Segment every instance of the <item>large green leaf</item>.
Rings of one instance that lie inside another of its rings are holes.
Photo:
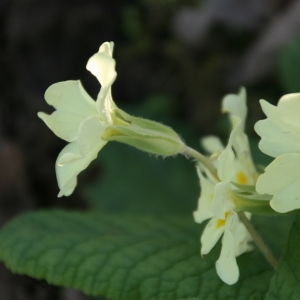
[[[173,213],[184,213],[189,216],[197,206],[197,201],[199,194],[199,181],[193,161],[188,161],[185,157],[181,156],[166,158],[154,157],[121,143],[111,142],[102,149],[96,162],[102,169],[102,174],[83,191],[85,198],[89,200],[92,205],[102,211],[110,213],[121,212],[157,214],[163,215]]]
[[[282,257],[279,263],[278,269],[275,274],[271,281],[270,289],[267,295],[266,300],[279,300],[283,299],[292,300],[300,300],[300,257],[299,253],[300,245],[300,213],[298,213],[297,217],[292,227],[287,245],[284,252]]]
[[[219,254],[219,246],[203,259],[199,256],[199,240],[200,226],[194,225],[191,218],[187,220],[176,217],[169,217],[163,218],[144,216],[137,217],[120,215],[110,216],[105,216],[94,213],[83,213],[54,211],[31,213],[20,216],[8,223],[0,232],[0,258],[13,272],[45,279],[50,283],[80,290],[90,295],[101,295],[113,300],[151,300],[224,299],[259,300],[263,298],[267,291],[272,272],[260,253],[254,252],[242,255],[238,259],[240,270],[240,279],[238,283],[232,286],[226,285],[217,277],[214,266],[215,261]]]

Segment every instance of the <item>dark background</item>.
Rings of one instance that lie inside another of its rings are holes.
[[[84,68],[88,59],[104,41],[115,41],[114,56],[117,62],[118,77],[113,86],[113,97],[119,107],[135,115],[154,119],[174,127],[190,145],[198,147],[199,137],[209,134],[218,134],[226,141],[228,125],[220,115],[220,102],[225,93],[236,93],[241,85],[247,87],[249,112],[247,129],[252,143],[257,143],[258,139],[253,130],[254,123],[263,117],[258,101],[261,97],[275,104],[284,93],[300,91],[300,76],[297,60],[300,50],[298,37],[300,32],[300,2],[284,0],[187,0],[139,0],[133,1],[107,0],[0,0],[0,219],[1,225],[23,211],[57,207],[68,209],[100,209],[95,201],[103,192],[107,199],[115,198],[100,208],[105,212],[124,211],[123,198],[108,191],[112,183],[122,186],[122,174],[117,177],[110,152],[121,158],[126,148],[104,152],[105,163],[101,158],[80,175],[79,186],[71,197],[57,198],[58,189],[55,176],[54,165],[57,155],[66,143],[54,135],[37,116],[38,111],[52,112],[42,97],[48,86],[56,82],[79,78],[89,93],[95,98],[99,90],[99,82]],[[13,275],[1,265],[0,270],[0,300],[88,299],[83,295],[71,290],[63,290],[23,276]],[[149,156],[132,151],[127,157],[127,164],[122,166],[122,159],[119,166],[127,171],[129,179],[134,177],[134,172],[143,166],[143,172],[150,174],[165,172],[160,165],[148,164]],[[151,206],[128,207],[134,211],[159,211],[159,204]],[[187,206],[187,212],[196,207],[196,199],[192,199]],[[197,196],[198,191],[196,176],[191,194]],[[105,179],[108,187],[102,192],[97,189]],[[108,173],[120,181],[106,179]],[[171,180],[182,182],[182,174]],[[257,155],[258,163],[264,161]],[[139,198],[138,193],[130,198]]]

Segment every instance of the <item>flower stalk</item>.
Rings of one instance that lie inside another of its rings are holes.
[[[215,178],[217,181],[221,181],[220,180],[218,176],[217,170],[213,164],[212,164],[211,160],[200,153],[192,148],[188,147],[187,147],[184,154],[185,154],[196,159],[204,165]]]
[[[260,235],[256,230],[253,225],[250,221],[246,216],[244,212],[239,212],[238,214],[241,221],[246,228],[250,234],[255,244],[265,257],[266,259],[274,269],[275,271],[277,268],[278,262],[272,252],[269,248],[265,243]]]

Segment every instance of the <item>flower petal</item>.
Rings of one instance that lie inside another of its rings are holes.
[[[274,196],[270,203],[271,207],[275,210],[279,212],[284,213],[296,209],[300,208],[300,188],[299,184],[300,174],[300,154],[295,153],[281,155],[277,158],[265,169],[265,173],[260,176],[257,183],[256,188],[259,193],[264,193],[269,194]]]
[[[39,111],[38,116],[38,117],[42,119],[46,124],[56,135],[62,139],[66,140],[67,142],[71,142],[77,139],[79,127],[85,117],[78,115],[62,111],[56,111],[49,115]]]
[[[289,154],[285,154],[278,157],[265,169],[265,173],[259,176],[256,186],[257,193],[274,195],[274,196],[270,203],[271,207],[275,210],[279,212],[285,212],[300,208],[300,187],[299,183],[300,177],[300,153],[291,153]]]
[[[113,100],[111,95],[111,91],[110,87],[102,87],[100,91],[97,98],[96,104],[99,116],[108,124],[112,125],[113,123],[111,115],[113,111],[113,110],[116,106],[116,105]]]
[[[222,107],[222,112],[226,112],[230,114],[231,115],[239,117],[241,121],[242,130],[244,130],[247,113],[246,98],[246,92],[245,88],[242,87],[239,92],[238,94],[231,94],[227,95],[223,98]]]
[[[66,112],[84,117],[97,114],[96,103],[87,93],[82,86],[80,81],[67,81],[63,82],[59,82],[52,85],[46,90],[45,95],[45,99],[48,104],[53,106],[57,110]]]
[[[300,176],[300,154],[296,153],[286,154],[282,155],[277,158],[270,164],[266,168],[264,174],[260,175],[257,182],[256,187],[257,192],[261,194],[268,194],[273,195],[278,192],[286,188],[292,184],[297,181],[299,182]]]
[[[89,153],[94,151],[93,150],[96,148],[102,147],[108,142],[103,140],[102,141],[101,135],[102,136],[107,127],[108,126],[104,123],[105,122],[100,120],[98,116],[92,116],[88,118],[81,124],[81,125],[79,129],[78,138],[78,149],[80,154],[84,156],[89,155]]]
[[[223,149],[224,151],[224,147],[221,141],[218,137],[214,136],[210,135],[212,136],[207,136],[201,139],[201,144],[205,151],[210,154],[216,153],[220,151],[220,153]]]
[[[117,75],[115,68],[116,63],[109,51],[101,51],[102,49],[107,48],[108,43],[105,43],[104,47],[100,46],[99,52],[95,53],[88,61],[86,67],[98,80],[102,87],[110,87],[113,83]]]
[[[233,167],[235,171],[232,180],[233,181],[240,184],[254,185],[257,179],[257,172],[252,159],[250,147],[248,138],[246,134],[241,131],[236,137],[233,143],[233,148],[235,152],[236,158],[232,167]]]
[[[112,57],[113,54],[114,42],[106,42],[104,43],[99,47],[99,51],[98,52],[102,53],[102,52]]]
[[[218,175],[221,181],[225,182],[229,182],[231,181],[234,174],[233,163],[234,165],[235,156],[232,147],[238,135],[242,133],[241,121],[239,117],[233,116],[232,117],[232,123],[233,127],[231,132],[230,135],[228,143],[226,147],[221,153],[218,158]]]
[[[237,282],[239,277],[239,271],[235,256],[235,240],[234,233],[239,221],[237,214],[230,214],[227,219],[226,222],[224,234],[222,241],[222,248],[220,256],[216,263],[216,270],[218,275],[226,284],[231,285]]]
[[[211,210],[215,216],[221,219],[225,220],[226,216],[226,213],[233,210],[235,206],[233,199],[231,187],[231,183],[222,182],[220,182],[216,184],[214,191],[214,197],[212,203]]]
[[[222,111],[229,113],[232,122],[234,126],[233,131],[236,131],[231,134],[231,142],[234,149],[239,160],[242,160],[245,165],[247,165],[253,169],[253,163],[251,158],[249,144],[247,136],[244,132],[245,128],[245,123],[247,114],[246,97],[246,90],[242,87],[237,95],[235,94],[230,94],[224,97],[222,104]]]
[[[218,166],[218,175],[221,181],[228,183],[229,183],[234,175],[234,171],[233,167],[234,161],[235,158],[234,153],[230,145],[227,145],[227,146],[221,153],[218,158],[219,165]]]
[[[194,216],[195,222],[200,223],[204,222],[203,221],[213,217],[214,216],[212,212],[211,213],[211,208],[212,200],[214,196],[214,188],[215,184],[203,176],[199,167],[199,165],[197,168],[198,174],[200,178],[201,191],[201,195],[198,201],[198,207],[196,211],[194,211]]]
[[[217,218],[212,218],[207,224],[201,236],[200,240],[202,245],[201,248],[201,255],[204,255],[210,252],[211,250],[215,245],[223,233],[224,232],[224,228],[223,221],[219,226],[219,219]]]
[[[77,175],[86,168],[90,163],[90,162],[96,158],[98,153],[102,147],[96,148],[85,157],[80,158],[80,156],[77,141],[70,143],[65,147],[63,149],[60,153],[57,159],[56,168],[56,172],[58,184],[60,191],[58,197],[64,196],[68,196],[72,193],[75,188],[77,184]],[[65,155],[74,157],[78,159],[69,160],[69,162],[63,165],[59,164],[62,157],[67,156]]]
[[[253,240],[252,239],[249,233],[241,221],[239,219],[239,222],[236,227],[234,231],[235,247],[235,255],[236,257],[246,252],[253,250],[253,245],[249,243]],[[251,213],[245,212],[246,217],[250,220],[251,218]]]
[[[65,153],[58,158],[56,162],[57,166],[59,166],[60,167],[77,160],[85,157],[78,153]]]
[[[281,191],[276,193],[270,202],[270,206],[276,211],[282,213],[284,213],[295,210],[300,208],[300,194],[299,179],[295,182],[286,188]]]
[[[299,121],[300,101],[300,93],[294,93],[292,94],[287,94],[280,98],[277,109],[280,115],[281,120],[285,121],[286,123],[299,128],[300,123]],[[272,118],[272,116],[271,115],[267,115],[267,116]]]
[[[251,185],[255,185],[256,180],[258,175],[257,174],[256,170],[252,162],[252,159],[250,155],[248,159],[242,157],[241,159],[237,160],[235,160],[233,167],[235,171],[234,177],[232,178],[232,182],[239,183],[237,184]]]
[[[271,156],[276,157],[285,153],[300,152],[300,146],[297,142],[300,137],[300,123],[299,119],[300,101],[300,94],[289,94],[284,96],[279,100],[278,107],[274,106],[262,99],[260,102],[262,108],[268,119],[257,122],[255,126],[256,132],[260,135],[262,139],[259,146],[263,152]]]
[[[297,128],[293,126],[288,125],[284,122],[277,120],[268,119],[263,120],[259,121],[255,124],[255,130],[261,138],[259,145],[260,150],[270,156],[275,157],[283,154],[297,152],[295,153],[300,153],[300,145],[299,141],[300,137],[300,126]]]
[[[101,85],[101,88],[96,100],[97,109],[100,116],[107,122],[112,123],[110,115],[114,107],[116,106],[112,99],[110,89],[117,75],[115,68],[116,63],[112,56],[113,47],[113,43],[106,42],[101,45],[98,52],[91,57],[88,61],[86,68],[96,77]]]

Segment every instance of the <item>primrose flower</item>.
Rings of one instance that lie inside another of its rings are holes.
[[[245,90],[242,88],[238,95],[229,95],[224,98],[222,107],[224,112],[228,112],[233,126],[227,146],[224,148],[220,140],[216,137],[211,136],[203,139],[202,144],[206,151],[210,153],[216,167],[219,178],[214,178],[209,171],[200,165],[198,167],[198,174],[200,179],[201,191],[201,195],[199,199],[198,208],[194,213],[194,218],[197,223],[201,223],[206,220],[210,219],[205,228],[201,237],[201,256],[210,252],[222,235],[222,248],[220,256],[216,263],[216,270],[218,275],[225,283],[230,284],[236,283],[239,277],[239,269],[236,261],[236,257],[247,251],[251,251],[252,247],[249,243],[251,240],[249,233],[241,222],[236,212],[236,196],[234,192],[236,188],[235,183],[241,185],[251,185],[255,184],[256,176],[256,171],[252,161],[247,137],[244,132],[244,128],[247,111]],[[246,217],[250,218],[250,214],[246,212]]]
[[[60,190],[58,197],[70,195],[73,191],[77,184],[77,175],[89,165],[91,161],[95,159],[99,150],[108,142],[100,138],[107,127],[112,124],[111,112],[115,106],[111,96],[111,86],[116,78],[115,61],[112,57],[113,43],[106,43],[102,44],[98,52],[91,57],[87,64],[87,68],[92,74],[96,76],[101,85],[101,89],[99,93],[96,102],[89,96],[82,86],[80,81],[68,81],[56,83],[50,86],[45,93],[45,99],[48,104],[53,106],[56,110],[50,115],[40,112],[37,114],[55,134],[70,143],[60,152],[56,162],[56,171],[58,183]]]
[[[112,57],[113,49],[113,43],[106,42],[101,45],[98,52],[89,59],[86,67],[99,81],[101,88],[95,102],[83,88],[80,81],[66,81],[53,84],[45,91],[45,101],[56,109],[50,116],[40,111],[38,115],[55,134],[69,143],[60,153],[56,162],[56,174],[60,190],[58,197],[71,195],[77,184],[77,175],[86,168],[96,158],[98,153],[108,141],[118,141],[148,152],[159,155],[169,156],[184,152],[186,147],[178,135],[170,128],[159,123],[131,116],[118,108],[113,101],[111,94],[111,87],[116,78],[115,61]]]
[[[271,164],[266,167],[265,172],[259,176],[256,186],[257,193],[265,193],[273,196],[270,202],[271,207],[278,212],[283,213],[300,208],[300,187],[299,183],[300,177],[300,120],[299,116],[300,108],[300,93],[296,94],[288,94],[282,97],[279,101],[277,107],[270,104],[264,100],[259,101],[263,111],[267,117],[267,119],[259,121],[255,124],[255,130],[261,138],[259,145],[260,150],[275,159]]]

